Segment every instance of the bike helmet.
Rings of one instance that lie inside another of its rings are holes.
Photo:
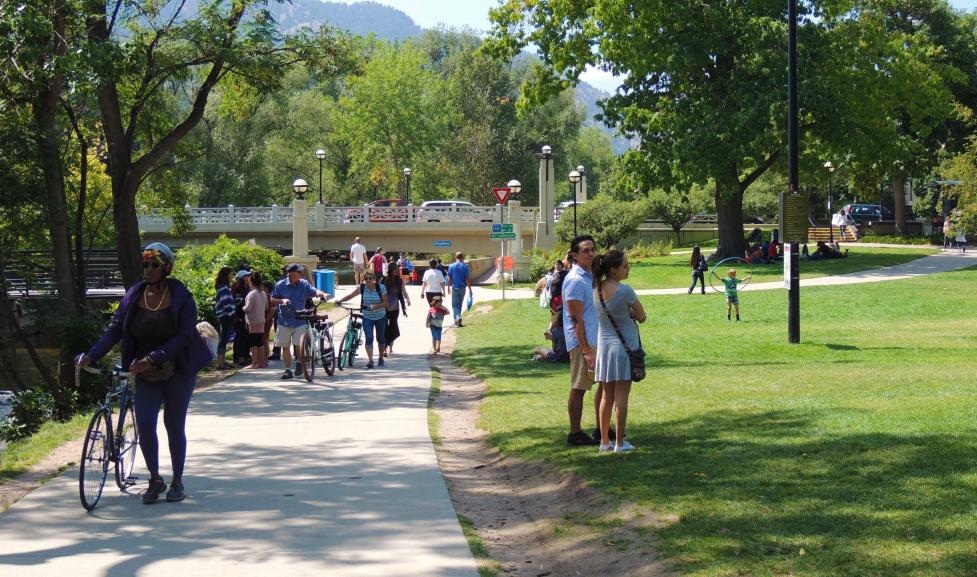
[[[146,246],[142,253],[142,259],[144,263],[153,261],[154,260],[159,262],[162,268],[163,275],[167,276],[172,272],[175,259],[175,255],[169,247],[162,243],[155,242]]]

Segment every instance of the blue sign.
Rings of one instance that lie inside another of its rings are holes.
[[[502,224],[498,223],[494,223],[492,226],[492,232],[495,233],[503,232],[502,228]]]
[[[437,247],[450,247],[451,245],[451,240],[435,240],[434,242],[434,246]]]

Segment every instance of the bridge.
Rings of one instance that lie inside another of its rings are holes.
[[[369,248],[380,246],[394,250],[424,253],[439,253],[460,251],[472,254],[496,254],[501,241],[488,238],[493,224],[510,223],[516,236],[505,249],[508,254],[521,254],[524,248],[530,248],[537,245],[536,231],[540,213],[537,207],[522,207],[518,201],[512,201],[506,206],[478,206],[428,207],[407,206],[375,207],[341,207],[317,205],[308,209],[308,250],[346,250],[358,235]],[[183,232],[174,232],[174,218],[159,210],[144,211],[139,217],[139,227],[145,243],[158,241],[180,247],[188,243],[209,243],[221,234],[243,241],[254,239],[263,246],[292,249],[294,211],[292,207],[273,207],[234,207],[188,208],[188,220],[193,229]]]

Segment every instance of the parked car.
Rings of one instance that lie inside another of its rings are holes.
[[[853,221],[859,224],[870,222],[891,221],[895,220],[893,213],[888,209],[877,204],[846,204],[843,208]],[[910,218],[907,213],[907,220]]]
[[[587,202],[585,201],[578,201],[568,200],[560,202],[554,210],[554,220],[559,220],[561,214],[565,211],[572,211],[575,204],[578,208]]]
[[[443,210],[454,207],[463,208],[475,208],[471,202],[456,200],[431,200],[423,202],[417,212],[417,220],[429,222],[440,222],[440,217],[445,211]],[[483,219],[486,222],[492,222],[491,218],[487,220]]]

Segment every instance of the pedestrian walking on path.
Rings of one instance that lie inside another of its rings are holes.
[[[235,309],[235,303],[229,285],[234,275],[233,269],[226,266],[220,269],[215,280],[215,287],[216,295],[214,307],[218,322],[219,340],[217,354],[218,370],[231,370],[234,366],[226,362],[226,350],[231,337],[234,333]]]
[[[595,375],[603,393],[599,409],[600,444],[599,452],[631,452],[635,448],[625,440],[628,404],[632,383],[631,361],[628,352],[641,350],[638,328],[634,321],[645,323],[646,314],[633,288],[621,282],[628,278],[630,268],[626,255],[618,250],[611,250],[595,259],[593,266],[595,282],[595,298],[598,304],[597,315],[599,325]],[[610,429],[612,410],[616,410],[616,444],[610,441]]]
[[[187,441],[185,430],[187,413],[198,372],[214,358],[197,330],[197,307],[192,295],[182,283],[169,277],[173,269],[175,254],[163,243],[151,243],[142,252],[143,280],[131,287],[121,301],[105,334],[88,352],[78,357],[77,366],[87,366],[105,356],[117,343],[121,343],[122,366],[136,374],[134,405],[141,452],[151,475],[149,485],[142,498],[145,504],[156,503],[167,486],[159,471],[157,420],[160,409],[165,403],[164,418],[172,464],[172,480],[165,498],[169,502],[182,501],[185,496],[183,478]]]
[[[425,297],[429,305],[432,305],[434,296],[440,296],[443,298],[445,283],[445,277],[438,268],[438,261],[432,258],[429,262],[429,268],[424,274],[422,279],[421,292]]]
[[[356,237],[350,248],[349,258],[352,264],[354,272],[354,283],[358,285],[362,283],[362,276],[366,266],[366,262],[367,248],[359,241],[361,241],[360,237]]]
[[[275,341],[276,346],[281,348],[284,371],[280,379],[286,380],[293,378],[291,363],[293,345],[297,359],[299,355],[298,351],[299,341],[305,321],[295,318],[295,310],[304,309],[308,299],[317,296],[325,300],[332,296],[315,288],[305,279],[300,276],[305,268],[296,263],[291,263],[286,268],[286,277],[276,283],[272,293],[271,304],[278,306],[277,319],[277,327]],[[301,367],[296,367],[296,371],[301,371]]]
[[[399,273],[399,265],[393,262],[388,264],[388,273],[385,277],[383,283],[386,290],[386,326],[384,334],[385,351],[381,349],[381,356],[392,355],[394,342],[400,337],[399,318],[402,310],[405,318],[410,304],[410,298],[405,288],[403,279]]]
[[[448,314],[448,310],[443,306],[443,297],[439,296],[434,296],[431,300],[431,304],[426,319],[426,325],[430,330],[432,338],[432,343],[433,353],[436,355],[440,353],[444,318]]]
[[[385,348],[385,332],[386,326],[388,297],[386,287],[377,281],[377,276],[371,269],[364,273],[364,283],[360,285],[351,293],[340,299],[337,303],[343,303],[357,296],[361,296],[361,304],[366,353],[368,358],[367,368],[373,368],[373,344],[375,335],[378,346],[378,366],[384,366],[383,352]]]
[[[705,278],[704,274],[708,269],[708,264],[701,252],[700,245],[694,245],[690,261],[690,265],[692,270],[692,283],[687,293],[692,294],[697,283],[699,283],[702,294],[705,294]]]
[[[454,317],[454,325],[458,327],[462,326],[462,310],[465,294],[472,294],[472,286],[469,266],[464,261],[464,254],[458,251],[455,255],[455,262],[448,267],[448,276],[450,283],[450,289],[452,297],[452,309]]]

